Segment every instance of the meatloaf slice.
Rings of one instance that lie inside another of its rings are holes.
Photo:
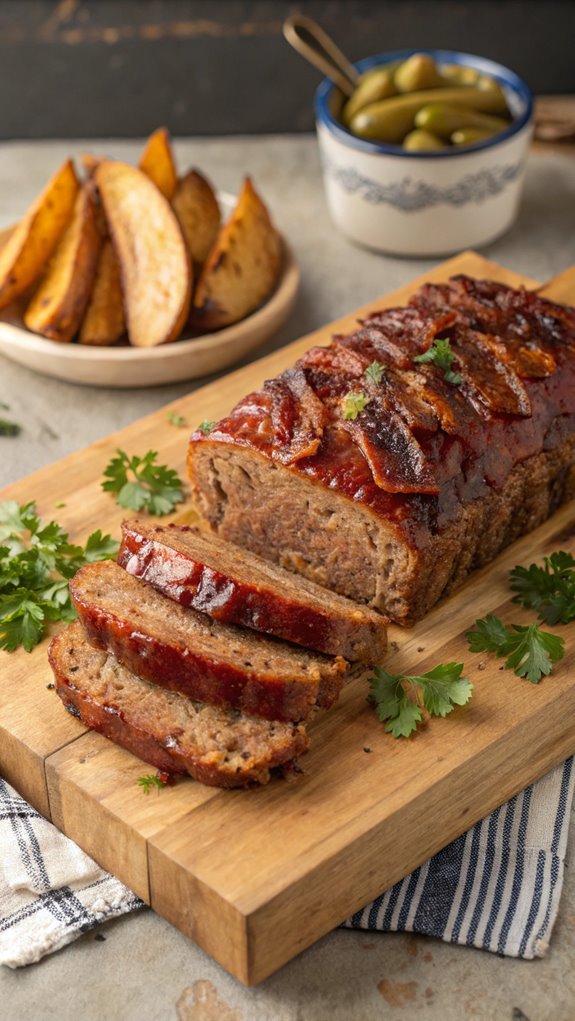
[[[206,705],[175,692],[167,691],[136,676],[106,651],[97,650],[89,644],[79,622],[75,622],[58,635],[50,644],[49,657],[55,679],[57,692],[67,709],[90,727],[159,769],[170,773],[187,774],[207,785],[231,788],[244,786],[253,782],[266,783],[274,767],[290,763],[307,749],[308,740],[304,725],[268,721],[248,716],[236,710]]]
[[[175,525],[154,525],[135,520],[123,523],[123,539],[117,561],[131,574],[142,579],[173,600],[207,614],[219,621],[242,625],[324,653],[372,663],[380,662],[386,651],[386,618],[290,572],[215,536],[205,535],[195,528]]]
[[[308,718],[316,707],[327,708],[338,698],[347,664],[341,657],[334,659],[231,625],[222,624],[190,608],[185,608],[164,596],[141,580],[133,577],[112,560],[83,566],[70,583],[71,594],[88,639],[97,647],[109,649],[125,667],[146,680],[213,705],[231,706],[273,720],[302,720]]]
[[[334,337],[330,346],[311,348],[291,367],[250,394],[210,430],[197,429],[190,441],[188,465],[197,508],[216,534],[352,599],[379,609],[399,624],[414,623],[476,568],[488,563],[499,551],[543,521],[575,491],[575,309],[548,301],[536,293],[509,288],[494,282],[458,277],[446,284],[423,287],[406,308],[387,309],[369,316],[353,334]]]

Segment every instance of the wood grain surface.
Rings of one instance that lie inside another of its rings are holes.
[[[31,653],[0,654],[0,772],[40,811],[245,984],[259,982],[525,786],[575,751],[575,624],[562,628],[568,652],[551,676],[536,687],[501,669],[497,659],[469,654],[464,634],[476,618],[490,611],[519,624],[526,620],[525,612],[511,604],[507,573],[516,563],[528,563],[559,547],[575,552],[575,516],[569,504],[535,532],[515,544],[411,630],[391,629],[392,652],[385,664],[393,671],[426,671],[439,661],[462,660],[475,687],[473,701],[444,720],[433,720],[410,740],[397,741],[387,735],[366,702],[365,678],[349,683],[338,705],[312,726],[312,749],[300,762],[305,772],[293,783],[275,779],[265,788],[243,791],[215,791],[188,780],[145,797],[135,780],[149,768],[66,714],[51,688],[45,641]],[[167,463],[184,473],[187,432],[168,424],[170,410],[184,416],[191,427],[203,419],[218,419],[242,395],[290,364],[311,345],[328,341],[332,333],[351,329],[364,308],[218,381],[3,490],[0,499],[36,500],[42,516],[58,519],[78,542],[98,527],[118,535],[122,512],[100,488],[103,469],[118,445],[139,455],[152,446]],[[535,282],[468,252],[426,273],[426,279],[443,280],[456,271],[534,287]],[[545,293],[562,301],[575,301],[575,269],[545,286]],[[403,303],[422,281],[369,304],[369,309]],[[187,522],[195,517],[189,502],[171,519]]]

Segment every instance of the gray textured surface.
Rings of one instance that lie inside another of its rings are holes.
[[[254,991],[243,989],[186,938],[148,910],[105,926],[101,943],[90,934],[42,963],[18,972],[0,970],[0,1016],[7,1021],[114,1021],[370,1021],[379,1017],[424,1018],[431,1021],[573,1021],[575,1017],[575,979],[572,967],[575,938],[575,878],[568,867],[561,911],[547,958],[532,962],[514,961],[418,937],[335,931]],[[205,170],[222,189],[237,190],[243,172],[251,172],[295,249],[302,270],[303,286],[294,315],[269,347],[278,346],[406,282],[429,267],[431,262],[390,259],[352,247],[332,229],[322,196],[315,142],[309,138],[269,138],[258,139],[182,141],[176,146],[182,166],[191,161]],[[1,439],[0,476],[5,483],[92,441],[191,390],[189,384],[139,391],[113,391],[76,387],[44,378],[0,358],[0,399],[11,404],[13,416],[26,426],[18,440]],[[542,281],[575,262],[575,177],[573,160],[557,156],[531,157],[524,201],[516,227],[483,254]],[[16,218],[62,156],[72,151],[69,143],[8,144],[0,147],[0,227]],[[138,152],[134,143],[91,144],[92,149],[130,158]]]

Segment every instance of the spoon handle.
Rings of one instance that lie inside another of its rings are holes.
[[[356,86],[359,75],[357,71],[337,46],[331,37],[312,19],[300,14],[294,14],[286,19],[283,26],[284,37],[296,51],[335,83],[347,97],[351,96]]]

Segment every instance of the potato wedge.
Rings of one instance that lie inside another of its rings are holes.
[[[77,198],[72,219],[61,240],[48,266],[47,271],[24,314],[24,322],[28,329],[54,340],[69,341],[76,335],[91,293],[102,242],[98,211],[92,186],[85,185]]]
[[[0,251],[4,248],[14,233],[17,227],[17,224],[0,230]]]
[[[109,233],[119,262],[126,319],[130,343],[140,347],[151,347],[176,339],[186,322],[190,303],[192,279],[192,268],[182,233],[176,217],[168,202],[149,178],[139,170],[125,163],[105,160],[96,169],[94,179],[99,190],[106,217]]]
[[[173,198],[177,188],[178,182],[177,174],[168,131],[164,128],[159,128],[148,138],[139,162],[139,169],[146,174],[169,201]]]
[[[172,205],[181,227],[194,265],[199,266],[204,263],[216,240],[221,220],[221,216],[217,198],[209,181],[196,170],[191,170],[179,183],[172,201]]]
[[[80,186],[72,161],[67,160],[52,178],[19,223],[0,253],[0,309],[5,307],[26,291],[46,269],[47,264],[71,219]]]
[[[195,329],[211,331],[236,322],[251,312],[271,293],[279,277],[282,255],[280,238],[271,220],[266,207],[253,187],[250,179],[246,178],[235,208],[229,220],[221,229],[217,240],[201,272],[195,293],[190,325]]]
[[[107,238],[101,248],[92,291],[80,329],[79,340],[80,344],[97,345],[111,345],[121,338],[126,331],[119,263],[111,241]]]

